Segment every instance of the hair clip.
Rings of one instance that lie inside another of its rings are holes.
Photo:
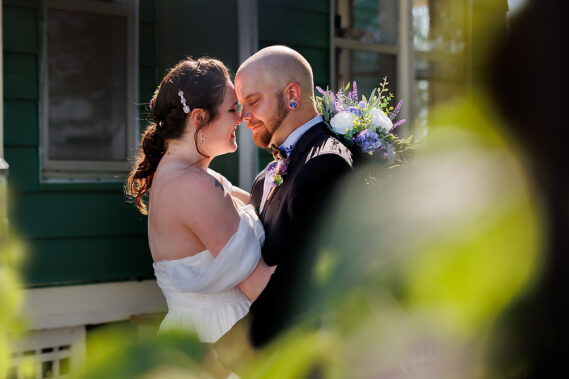
[[[179,91],[178,94],[180,97],[180,101],[183,105],[183,109],[184,113],[188,113],[190,112],[190,108],[186,105],[186,99],[185,99],[183,91]]]

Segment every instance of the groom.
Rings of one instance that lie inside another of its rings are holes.
[[[255,179],[251,192],[251,203],[258,212],[265,229],[266,236],[262,254],[266,264],[277,267],[266,288],[250,309],[251,324],[250,337],[255,348],[264,345],[294,323],[303,310],[298,308],[300,295],[308,291],[316,252],[307,250],[307,242],[324,213],[327,202],[338,180],[351,169],[352,159],[350,151],[331,134],[312,102],[314,85],[312,70],[308,62],[296,51],[284,46],[271,46],[261,50],[245,61],[238,70],[235,79],[235,87],[238,99],[242,105],[242,116],[253,135],[253,140],[259,147],[271,150],[276,158]]]

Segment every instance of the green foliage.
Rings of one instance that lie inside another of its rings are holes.
[[[161,334],[156,337],[142,337],[138,338],[123,327],[115,327],[96,332],[89,344],[88,363],[84,370],[75,373],[74,377],[82,379],[115,378],[138,378],[147,376],[164,377],[205,377],[206,368],[202,364],[208,347],[200,343],[195,335],[181,332],[170,332]]]
[[[346,184],[316,243],[317,260],[314,269],[314,287],[303,289],[311,309],[288,332],[254,355],[243,354],[234,370],[243,378],[362,377],[382,377],[398,373],[412,373],[417,377],[462,377],[475,373],[492,373],[492,365],[484,357],[493,323],[502,311],[526,289],[539,263],[540,226],[529,183],[516,156],[502,138],[494,132],[493,113],[477,101],[464,101],[443,107],[432,116],[435,122],[428,147],[418,152],[413,163],[394,171],[385,171],[371,164],[356,172]],[[213,374],[204,361],[206,349],[191,336],[181,334],[134,342],[115,335],[106,335],[100,344],[103,355],[89,354],[90,365],[79,378],[110,377],[196,377]],[[377,178],[378,186],[364,186],[358,176],[367,169]]]
[[[16,337],[21,333],[22,329],[17,313],[22,301],[22,296],[20,288],[21,282],[18,271],[23,255],[23,247],[20,241],[12,236],[6,236],[4,231],[0,231],[0,337],[0,379],[4,376],[9,366],[10,341]]]

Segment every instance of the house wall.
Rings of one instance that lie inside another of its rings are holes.
[[[299,0],[259,0],[258,21],[259,48],[279,44],[288,46],[296,50],[306,58],[313,69],[315,85],[325,87],[329,85],[330,71],[330,55],[329,51],[330,43],[330,0],[313,0],[309,1]],[[272,160],[272,156],[265,150],[259,150],[259,168],[262,169],[268,162]]]
[[[158,81],[164,76],[168,69],[186,57],[198,58],[202,56],[208,56],[222,60],[228,67],[233,75],[238,67],[238,34],[237,1],[217,0],[160,0],[156,10],[156,58]],[[232,153],[217,157],[211,162],[211,168],[224,174],[232,183],[237,184],[239,180],[238,153]],[[151,97],[141,98],[142,102],[146,101]],[[145,43],[141,37],[141,46]]]
[[[124,198],[122,181],[99,183],[46,183],[41,181],[39,101],[42,88],[40,83],[41,53],[40,18],[41,0],[9,0],[3,2],[4,102],[4,138],[5,158],[11,165],[9,181],[10,191],[10,220],[13,227],[26,241],[28,253],[25,269],[25,282],[28,287],[40,287],[148,279],[153,277],[151,259],[146,236],[146,219]],[[166,70],[184,57],[208,55],[222,59],[234,73],[237,67],[238,46],[236,4],[222,0],[201,1],[161,0],[139,0],[139,66],[140,131],[146,127],[147,103]],[[238,154],[230,154],[214,159],[212,166],[234,182],[238,181]]]
[[[40,131],[39,96],[41,89],[39,73],[41,66],[39,24],[40,0],[10,0],[3,3],[4,98],[4,137],[5,157],[11,166],[9,184],[11,192],[10,213],[11,226],[26,239],[28,256],[24,274],[27,286],[31,287],[148,278],[152,276],[152,267],[146,239],[146,220],[126,201],[122,192],[122,182],[106,183],[43,183],[40,179]],[[140,44],[140,96],[144,97],[155,84],[155,53],[153,44]],[[140,34],[154,36],[153,0],[141,0],[140,5]]]

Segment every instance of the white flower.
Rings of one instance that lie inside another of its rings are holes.
[[[350,112],[343,111],[335,115],[330,121],[331,126],[334,131],[339,134],[344,135],[348,131],[352,129],[354,125],[354,121],[356,118],[354,114]]]
[[[390,118],[380,109],[376,108],[372,108],[369,113],[371,116],[371,123],[374,127],[383,129],[386,133],[387,132],[393,127],[393,124]]]

